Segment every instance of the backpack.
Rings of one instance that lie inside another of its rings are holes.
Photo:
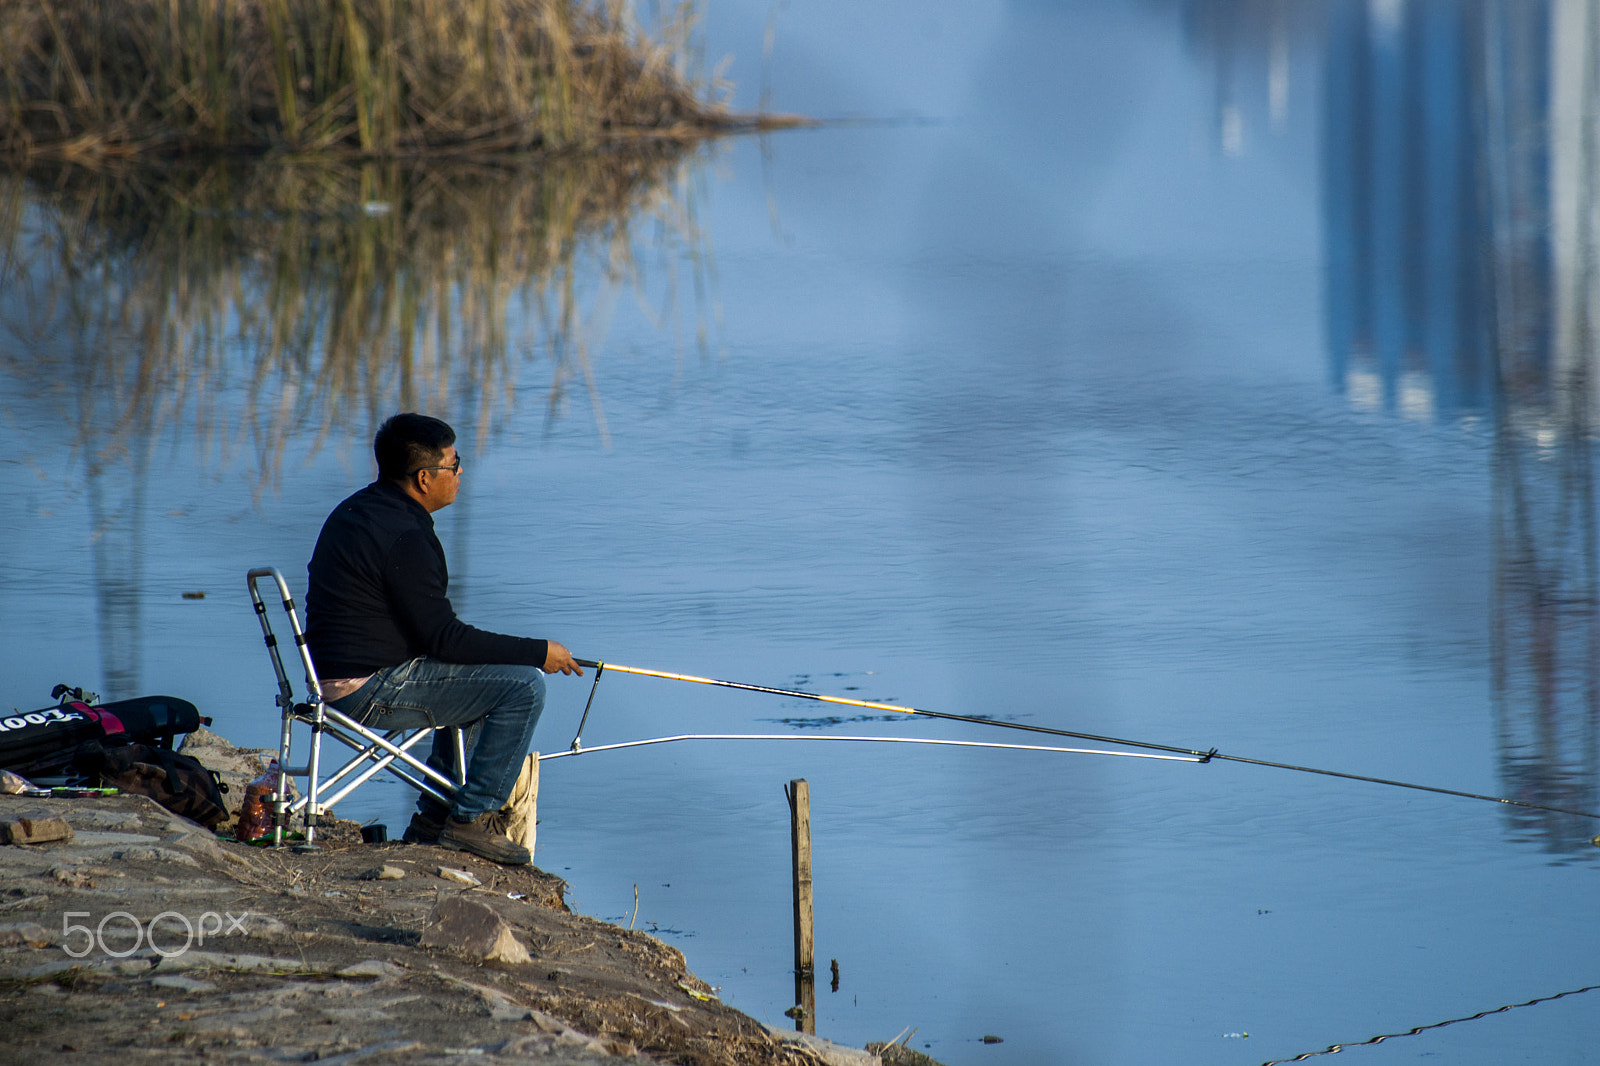
[[[57,706],[36,711],[0,714],[0,769],[8,769],[24,775],[57,773],[69,767],[76,749],[86,741],[125,733],[131,739],[172,748],[175,735],[186,734],[209,722],[191,702],[165,696],[142,697],[99,705],[96,695],[57,684],[51,696],[60,701]]]
[[[217,774],[192,757],[160,747],[139,743],[118,743],[118,737],[104,740],[90,740],[80,745],[73,754],[72,765],[84,775],[98,780],[101,785],[115,787],[125,793],[148,796],[167,810],[214,829],[230,818],[222,793],[229,789]]]

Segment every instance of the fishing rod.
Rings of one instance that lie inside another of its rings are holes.
[[[997,727],[1143,749],[1191,757],[1180,761],[1203,763],[1221,760],[1326,776],[1477,800],[1600,820],[1598,813],[1427,785],[1222,753],[1214,747],[1206,751],[1150,742],[1110,737],[1088,733],[843,697],[581,659],[576,659],[577,664],[596,670],[591,691],[570,750],[573,754],[581,751],[581,735],[590,712],[601,676],[607,671],[806,699],[819,702]]]
[[[1162,761],[1197,762],[1201,760],[1190,756],[1080,748],[951,740],[935,738],[783,734],[682,734],[588,747],[575,746],[565,751],[539,754],[540,761],[571,756],[686,741],[776,741],[897,743],[1112,756]]]

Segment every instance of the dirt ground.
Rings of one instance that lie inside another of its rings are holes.
[[[563,901],[564,881],[533,867],[504,868],[458,851],[402,844],[364,845],[355,827],[344,822],[313,852],[266,850],[226,841],[140,797],[46,799],[0,796],[0,820],[25,811],[62,815],[75,831],[71,842],[0,846],[0,1059],[6,1062],[163,1063],[521,1063],[667,1062],[713,1066],[894,1061],[897,1049],[880,1056],[775,1031],[719,1002],[678,950],[644,934],[569,912]],[[503,962],[424,942],[440,901],[453,897],[482,902],[503,918],[530,961]],[[477,885],[442,870],[459,870]]]

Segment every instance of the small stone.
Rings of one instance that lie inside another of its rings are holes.
[[[90,808],[74,808],[71,813],[71,822],[79,827],[94,826],[104,830],[119,830],[128,831],[140,828],[142,823],[138,815],[132,812],[105,810]]]
[[[441,894],[422,932],[421,943],[426,946],[446,947],[472,957],[514,963],[526,963],[532,959],[524,946],[515,939],[509,924],[486,903],[457,896]]]
[[[30,894],[24,889],[13,889],[4,903],[0,905],[0,911],[41,910],[49,901],[49,896],[41,894]]]
[[[49,876],[58,882],[68,887],[85,888],[94,888],[95,884],[88,871],[66,866],[53,867],[49,872]]]
[[[326,1020],[339,1024],[348,1025],[377,1024],[393,1020],[393,1016],[380,1008],[370,1006],[330,1007],[324,1006],[317,1009]]]
[[[153,845],[161,843],[160,837],[148,834],[113,830],[85,829],[76,832],[74,842],[81,848],[98,850],[103,848],[108,855],[111,850],[132,846]],[[137,797],[139,799],[154,804],[148,797]]]
[[[0,843],[21,845],[57,842],[70,842],[73,838],[73,831],[64,818],[43,810],[30,810],[11,814],[0,820]]]
[[[150,984],[154,987],[197,994],[215,991],[216,985],[180,975],[173,974],[154,977],[150,980]]]
[[[42,926],[36,923],[25,922],[0,925],[0,948],[25,946],[32,948],[46,948],[54,942],[51,934]]]
[[[459,869],[440,866],[437,870],[437,875],[444,879],[475,886],[482,883],[479,878],[467,871]]]
[[[182,865],[198,867],[199,863],[195,858],[186,852],[175,849],[156,846],[140,846],[127,848],[113,853],[113,859],[130,862],[154,862],[166,865]]]
[[[133,957],[113,960],[106,960],[95,968],[112,973],[127,976],[144,976],[162,960],[153,954],[147,955],[142,953]]]
[[[291,932],[290,928],[283,922],[272,916],[261,914],[252,913],[243,919],[245,936],[269,938],[286,936]]]
[[[210,1016],[186,1023],[185,1027],[198,1034],[207,1033],[219,1033],[239,1039],[247,1039],[251,1033],[261,1032],[264,1026],[294,1016],[295,1012],[292,1008],[269,1004],[253,1010]]]
[[[377,959],[369,959],[346,967],[338,971],[338,975],[342,977],[395,977],[404,975],[406,971],[401,967],[391,962]]]
[[[516,1021],[531,1020],[533,1014],[529,1008],[507,1002],[491,1006],[490,1015],[493,1020],[500,1021]]]
[[[240,972],[260,972],[286,974],[304,971],[311,967],[302,959],[279,958],[252,954],[218,952],[203,950],[191,950],[169,958],[155,958],[153,962],[158,962],[163,970],[194,970],[213,969]]]
[[[405,877],[405,871],[398,867],[390,865],[385,865],[367,870],[360,875],[361,880],[397,880]]]

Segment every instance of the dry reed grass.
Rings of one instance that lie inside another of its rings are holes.
[[[165,427],[177,426],[220,462],[249,447],[263,486],[276,482],[288,443],[378,421],[396,409],[429,409],[475,425],[481,437],[511,409],[519,367],[531,359],[551,358],[548,404],[561,407],[573,385],[590,383],[582,303],[610,297],[595,287],[625,288],[633,276],[636,226],[650,227],[650,246],[696,257],[700,239],[677,196],[692,158],[666,147],[651,151],[618,151],[499,163],[353,163],[302,159],[202,165],[163,171],[58,165],[0,178],[1,364],[22,387],[12,401],[54,406],[93,450],[152,440]],[[601,436],[605,425],[597,402],[592,409]]]
[[[787,121],[733,116],[690,78],[692,4],[684,0],[650,40],[630,18],[622,0],[595,6],[582,0],[0,0],[0,153],[74,158],[198,151],[348,152],[372,157],[583,147],[637,137],[690,139],[734,128],[793,124]]]

